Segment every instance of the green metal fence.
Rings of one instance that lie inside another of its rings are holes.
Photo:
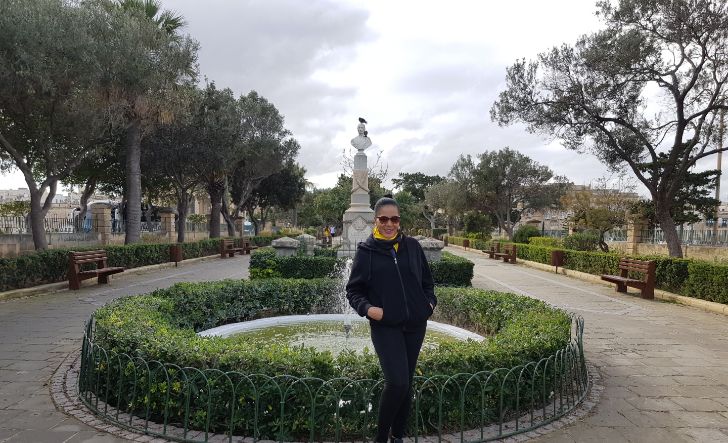
[[[374,434],[379,395],[384,384],[383,380],[354,380],[341,377],[327,380],[280,375],[276,377],[179,366],[106,350],[94,343],[93,317],[87,324],[82,350],[78,395],[82,402],[103,419],[124,428],[177,441],[200,442],[231,442],[247,436],[254,440],[301,441],[371,441]],[[413,408],[408,435],[417,441],[424,436],[472,442],[493,440],[529,431],[552,422],[573,410],[587,394],[589,380],[583,350],[583,318],[574,316],[572,320],[572,338],[567,346],[550,356],[519,366],[475,373],[415,377]]]

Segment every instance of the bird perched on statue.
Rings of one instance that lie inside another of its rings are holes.
[[[358,119],[360,123],[368,124],[367,123],[367,122],[364,118],[360,117]]]
[[[368,131],[364,131],[364,137],[368,137]]]

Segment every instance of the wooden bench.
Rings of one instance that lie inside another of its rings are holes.
[[[243,254],[250,254],[251,252],[252,251],[258,249],[258,247],[257,245],[253,245],[250,241],[246,240],[245,239],[243,248],[244,250]]]
[[[642,298],[647,299],[654,299],[654,293],[656,273],[656,265],[654,261],[646,261],[627,258],[620,258],[619,265],[620,275],[601,275],[602,280],[617,284],[616,292],[627,292],[628,286],[640,289]],[[642,279],[630,278],[630,274],[642,274]]]
[[[221,239],[220,244],[220,250],[221,258],[223,259],[227,257],[234,257],[235,253],[240,253],[241,255],[245,253],[245,247],[235,247],[234,240],[232,239]]]
[[[517,248],[515,244],[511,243],[503,244],[502,252],[494,252],[493,255],[495,259],[502,258],[505,264],[509,262],[515,264],[516,262],[516,258]]]
[[[98,277],[98,284],[107,284],[109,275],[122,272],[126,269],[122,267],[107,267],[107,255],[105,250],[95,250],[91,251],[76,252],[72,251],[68,253],[69,265],[68,271],[69,289],[74,290],[80,289],[81,280],[89,279],[94,277]],[[95,263],[96,269],[82,269],[84,264]]]
[[[500,253],[500,242],[496,241],[491,241],[489,247],[489,248],[486,252],[489,256],[489,258],[494,259],[496,259],[495,255],[496,253]]]

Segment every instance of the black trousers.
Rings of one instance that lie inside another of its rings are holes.
[[[392,437],[400,438],[404,436],[411,405],[412,395],[412,382],[418,357],[422,346],[426,330],[426,323],[415,327],[403,326],[386,326],[371,322],[371,338],[385,378],[385,385],[380,400],[378,418],[378,429],[375,442],[387,442],[391,430]]]

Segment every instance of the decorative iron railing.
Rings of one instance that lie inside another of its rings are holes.
[[[341,378],[326,380],[283,375],[275,377],[179,366],[106,350],[93,342],[93,318],[87,324],[82,350],[78,395],[82,402],[98,416],[123,428],[150,435],[184,442],[231,441],[239,438],[319,441],[372,440],[377,413],[378,396],[383,386],[383,380],[356,380]],[[553,422],[576,408],[587,394],[589,380],[582,339],[584,324],[582,317],[572,317],[572,337],[568,345],[547,357],[511,368],[502,368],[477,373],[415,377],[413,410],[409,435],[416,441],[424,437],[472,442],[489,441],[529,431]]]

